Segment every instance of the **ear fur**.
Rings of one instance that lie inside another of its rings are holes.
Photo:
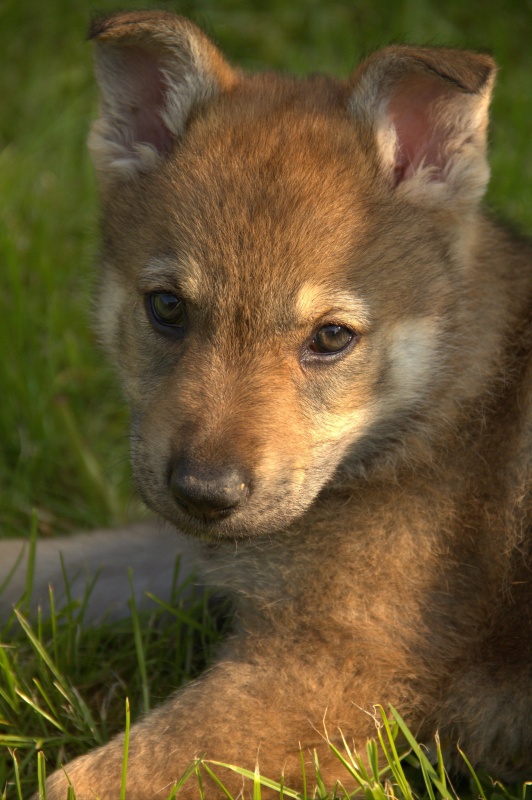
[[[88,37],[94,41],[95,70],[100,90],[100,118],[93,124],[89,138],[89,146],[97,172],[102,183],[148,171],[168,152],[174,142],[183,132],[192,109],[234,85],[238,73],[230,67],[210,40],[190,21],[165,11],[119,13],[93,20]]]
[[[477,203],[483,194],[489,178],[489,169],[486,157],[486,137],[489,104],[496,71],[495,64],[489,56],[466,51],[458,51],[442,48],[419,48],[404,46],[393,46],[374,54],[361,65],[351,79],[352,92],[350,102],[350,113],[369,124],[378,152],[379,162],[392,188],[412,201],[440,205],[446,201],[467,204]]]

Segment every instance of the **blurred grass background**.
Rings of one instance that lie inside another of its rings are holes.
[[[0,532],[4,535],[27,534],[32,508],[36,510],[41,535],[114,522],[141,512],[129,480],[126,414],[117,387],[90,330],[91,289],[94,279],[97,208],[94,180],[85,147],[86,130],[97,108],[89,45],[83,39],[93,7],[87,0],[0,0]],[[383,44],[395,41],[462,46],[492,51],[501,67],[491,129],[493,177],[488,199],[495,208],[526,229],[532,230],[532,150],[530,146],[532,97],[532,0],[494,0],[490,3],[459,0],[283,0],[186,0],[180,3],[161,0],[155,5],[189,15],[210,33],[231,59],[246,67],[348,74],[363,55]],[[116,9],[116,1],[99,0],[97,12]],[[129,7],[150,7],[151,2],[128,2]]]
[[[111,0],[99,0],[96,10],[87,0],[0,0],[0,536],[27,535],[35,519],[41,535],[118,522],[142,512],[133,495],[128,468],[127,415],[116,384],[90,328],[91,292],[95,277],[97,203],[94,180],[84,142],[97,106],[89,46],[83,39],[90,15],[123,5]],[[366,53],[393,41],[460,46],[492,51],[500,66],[491,133],[493,177],[488,196],[489,204],[526,230],[532,231],[532,0],[439,0],[241,0],[160,1],[154,5],[187,14],[209,32],[232,60],[244,67],[348,74]],[[27,795],[36,785],[35,745],[47,751],[50,770],[57,760],[94,746],[123,725],[123,696],[130,696],[135,717],[142,709],[146,688],[142,685],[130,620],[115,629],[80,633],[75,619],[59,633],[40,626],[38,641],[11,633],[11,647],[0,648],[2,683],[0,710],[0,799],[5,785],[15,781],[9,747],[18,747],[23,789],[6,797]],[[182,614],[176,603],[175,620],[151,621],[142,634],[149,682],[156,700],[196,671],[197,641],[181,638]],[[88,724],[74,694],[68,704],[71,681],[89,700],[97,722]],[[58,720],[54,727],[19,697],[35,697]],[[40,641],[48,643],[63,679],[45,667]],[[213,627],[202,622],[208,650]],[[505,792],[494,786],[488,797],[501,798]],[[149,7],[152,3],[126,2],[128,7]],[[200,608],[195,617],[202,621],[205,610]],[[109,712],[108,698],[117,695]]]

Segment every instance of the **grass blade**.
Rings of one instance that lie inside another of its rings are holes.
[[[131,597],[129,603],[133,628],[135,647],[141,680],[142,687],[143,707],[144,714],[148,712],[150,708],[150,693],[146,665],[145,650],[139,616],[135,600],[135,596],[133,580],[133,574],[131,568],[127,568],[131,591]]]
[[[462,751],[459,746],[457,748],[469,771],[474,782],[480,797],[484,800],[487,800],[484,790],[480,781],[476,773],[468,759],[463,751]]]
[[[127,770],[129,750],[130,730],[130,706],[128,698],[125,699],[125,713],[126,717],[125,726],[124,739],[123,756],[120,795],[120,800],[125,800],[126,796]]]

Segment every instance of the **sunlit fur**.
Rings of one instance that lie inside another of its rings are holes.
[[[347,82],[318,77],[299,79],[271,74],[245,75],[232,68],[193,24],[161,11],[115,15],[92,26],[103,111],[90,139],[102,193],[101,285],[97,300],[101,335],[117,367],[132,411],[132,455],[136,484],[147,506],[202,542],[206,580],[229,591],[235,598],[236,628],[208,673],[134,726],[130,741],[128,797],[135,800],[164,796],[195,755],[255,768],[292,786],[301,780],[300,745],[309,764],[316,747],[323,776],[333,785],[340,768],[323,741],[324,723],[334,741],[342,734],[359,749],[374,732],[373,705],[394,703],[418,737],[430,739],[437,730],[450,754],[458,742],[473,763],[503,778],[532,777],[532,654],[529,491],[531,249],[488,217],[478,204],[487,182],[486,125],[494,68],[490,57],[452,50],[393,47],[372,55]],[[168,480],[173,464],[186,462],[199,471],[235,467],[246,476],[247,496],[232,513],[213,522],[189,514],[177,504]],[[119,798],[122,737],[65,767],[79,800]],[[182,337],[156,329],[146,312],[145,294],[171,292],[184,299],[188,320]],[[351,345],[333,357],[316,355],[309,346],[317,329],[330,323],[353,331]],[[60,771],[49,781],[48,800],[64,797],[65,775]],[[241,779],[228,772],[221,779],[238,792]],[[191,781],[179,796],[197,796]]]

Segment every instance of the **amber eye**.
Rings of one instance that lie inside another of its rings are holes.
[[[155,325],[170,329],[174,332],[182,331],[185,324],[185,307],[183,301],[174,294],[166,292],[156,292],[148,295],[147,300],[148,313],[152,321]]]
[[[347,327],[331,324],[322,327],[316,332],[309,346],[313,353],[329,355],[338,353],[346,348],[354,338],[355,333]]]

